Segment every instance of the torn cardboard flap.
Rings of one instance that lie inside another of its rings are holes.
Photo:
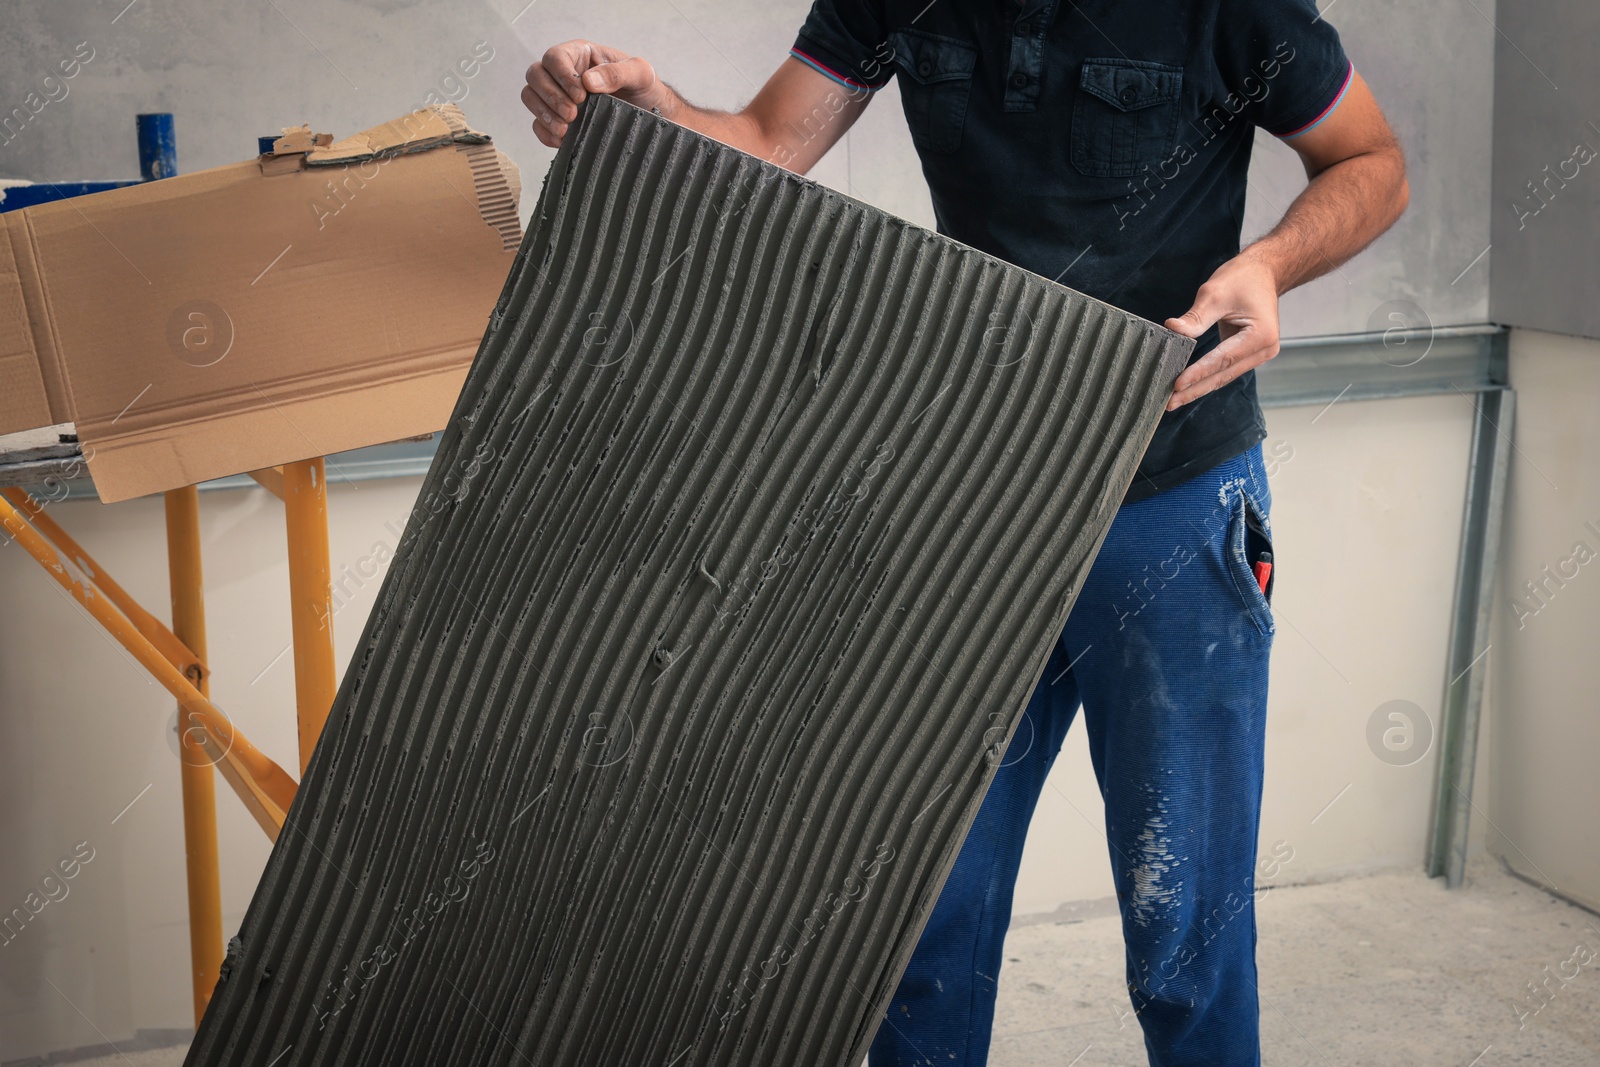
[[[283,128],[283,134],[274,142],[272,154],[281,155],[308,152],[315,147],[332,145],[332,135],[327,133],[313,133],[307,123],[300,126]]]
[[[306,161],[308,166],[323,166],[341,163],[351,163],[389,155],[425,151],[448,144],[484,144],[490,141],[488,135],[471,128],[457,104],[447,104],[425,108],[327,146],[318,145],[307,153]]]
[[[74,421],[101,499],[108,502],[299,459],[436,431],[445,425],[520,241],[516,168],[451,108],[416,113],[337,144],[319,146],[308,127],[290,131],[280,142],[326,153],[361,142],[349,158],[268,175],[256,160],[0,215],[0,433]]]

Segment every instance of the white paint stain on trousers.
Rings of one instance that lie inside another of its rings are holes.
[[[1131,920],[1142,926],[1149,926],[1160,919],[1180,898],[1183,888],[1183,880],[1173,876],[1179,862],[1172,851],[1169,835],[1170,826],[1166,818],[1167,806],[1164,800],[1157,803],[1157,812],[1151,816],[1136,840],[1132,874],[1134,883],[1129,908]]]

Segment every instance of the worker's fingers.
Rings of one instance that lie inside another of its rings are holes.
[[[1214,349],[1185,369],[1174,384],[1173,393],[1167,405],[1167,410],[1174,410],[1219,388],[1277,355],[1280,347],[1276,329],[1253,323],[1231,333]]]
[[[576,118],[578,107],[543,66],[536,64],[529,68],[526,77],[527,84],[522,97],[525,106],[538,117],[541,110],[558,119],[569,122]]]
[[[1226,311],[1226,305],[1209,285],[1203,286],[1197,293],[1194,305],[1182,315],[1166,320],[1165,327],[1186,337],[1197,338],[1218,321]]]
[[[532,126],[540,141],[550,147],[559,147],[570,123],[576,120],[579,106],[590,93],[616,93],[637,104],[640,95],[656,86],[655,70],[647,61],[589,41],[573,40],[550,47],[539,62],[527,68],[521,100],[534,118]]]
[[[533,129],[541,143],[558,148],[571,122],[576,120],[579,106],[590,93],[610,93],[646,107],[646,94],[658,84],[654,70],[647,61],[589,41],[573,40],[551,47],[538,62],[527,69],[521,99],[534,118]]]
[[[1247,252],[1221,265],[1198,290],[1192,307],[1184,314],[1167,320],[1165,325],[1176,333],[1196,339],[1216,325],[1222,342],[1183,371],[1176,381],[1166,409],[1171,411],[1218,388],[1279,353],[1278,288],[1270,262]]]
[[[1246,358],[1260,347],[1260,337],[1252,328],[1245,328],[1234,332],[1219,343],[1215,348],[1186,368],[1179,376],[1175,384],[1175,389],[1182,389],[1193,383],[1226,369],[1241,359]]]
[[[520,95],[522,104],[529,112],[535,121],[547,121],[552,117],[549,103],[543,99],[530,87],[524,86]]]
[[[638,93],[650,89],[657,79],[652,65],[640,57],[629,57],[618,61],[601,63],[582,73],[582,86],[589,91],[597,93],[620,94]]]
[[[523,104],[535,115],[532,127],[537,138],[548,147],[559,148],[568,127],[567,123],[554,117],[550,111],[531,89],[525,85],[522,91]]]
[[[559,148],[569,128],[568,124],[556,121],[544,124],[548,135],[540,139],[550,147]]]
[[[574,40],[553,46],[546,51],[539,65],[550,77],[553,83],[575,104],[581,104],[586,95],[580,81],[581,73],[594,64],[597,46],[590,42],[582,40]],[[530,81],[533,74],[530,67]]]

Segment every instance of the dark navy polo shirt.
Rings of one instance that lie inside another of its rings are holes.
[[[871,91],[898,76],[906,118],[928,182],[939,232],[1158,323],[1185,312],[1212,271],[1238,252],[1255,126],[1287,139],[1309,130],[1329,114],[1347,90],[1353,72],[1337,34],[1309,0],[816,0],[791,54],[854,91]],[[1252,372],[1162,418],[1127,499],[1148,497],[1245,451],[1266,437]],[[1196,347],[1196,359],[1218,343],[1214,327]]]

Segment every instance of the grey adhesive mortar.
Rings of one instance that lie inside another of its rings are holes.
[[[560,153],[310,766],[187,1059],[188,1064],[837,1065],[859,1063],[1192,342],[607,97],[590,100]]]

